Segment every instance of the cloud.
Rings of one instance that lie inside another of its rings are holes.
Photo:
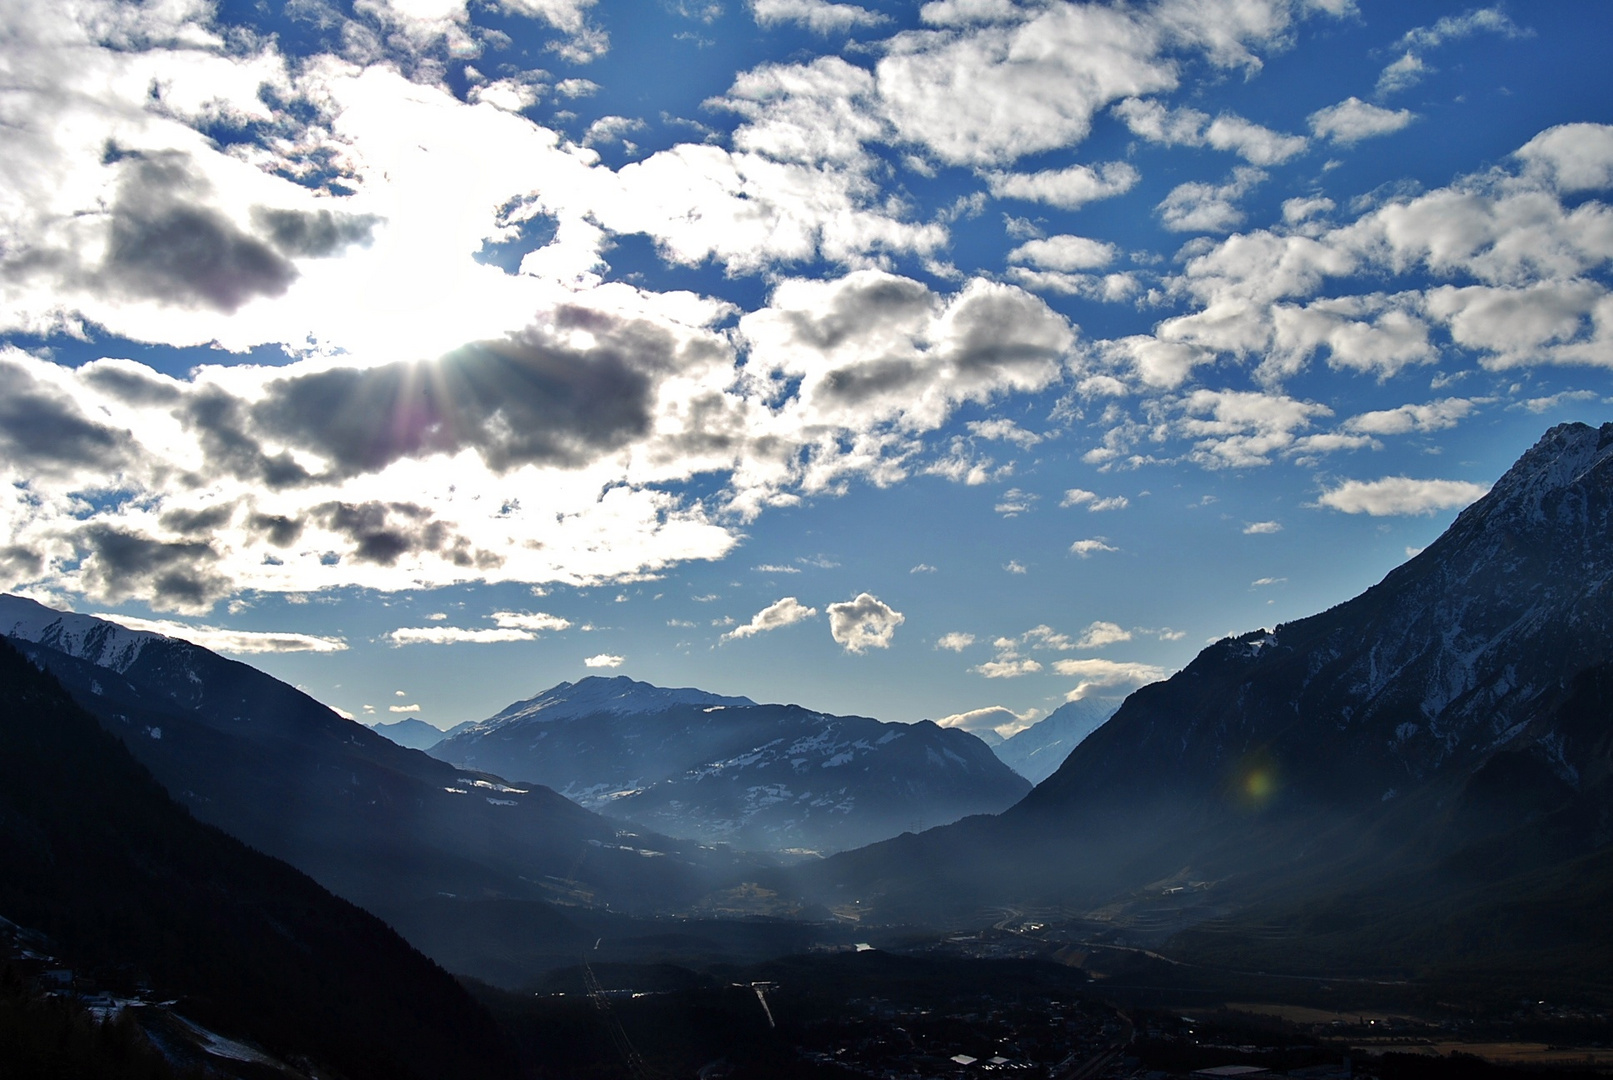
[[[408,704],[406,705],[394,705],[388,707],[388,711],[395,714],[409,714],[418,713],[422,710],[419,704]]]
[[[740,639],[764,632],[774,630],[817,616],[817,609],[800,604],[795,597],[785,597],[758,612],[748,624],[741,625],[721,636],[724,641]]]
[[[1028,174],[996,172],[985,174],[991,195],[1000,198],[1044,203],[1068,210],[1078,209],[1087,203],[1120,195],[1130,190],[1141,178],[1135,168],[1124,162],[1113,162],[1100,165],[1097,169],[1080,165]]]
[[[1090,270],[1106,266],[1114,260],[1118,251],[1113,244],[1074,235],[1060,235],[1042,239],[1031,240],[1010,251],[1006,259],[1011,262],[1023,262],[1046,269],[1062,271]]]
[[[122,625],[134,630],[155,633],[184,640],[214,651],[238,654],[305,652],[327,653],[345,651],[349,647],[344,639],[291,632],[244,631],[164,620],[152,620],[117,614],[97,613],[95,617]]]
[[[499,627],[533,631],[560,631],[570,628],[573,624],[565,618],[541,612],[527,613],[502,611],[493,613],[491,617]]]
[[[1555,126],[1536,135],[1514,154],[1533,171],[1544,175],[1556,190],[1567,193],[1613,188],[1613,128],[1600,124],[1573,123]]]
[[[1241,165],[1233,171],[1228,181],[1219,185],[1195,181],[1184,183],[1174,188],[1156,208],[1165,229],[1181,232],[1227,232],[1241,225],[1244,215],[1235,203],[1266,178],[1266,173],[1259,169]]]
[[[1444,16],[1431,26],[1414,28],[1406,32],[1397,44],[1403,48],[1426,48],[1439,46],[1450,40],[1460,39],[1479,32],[1492,32],[1509,39],[1531,36],[1533,31],[1518,27],[1499,6],[1471,9],[1458,15]]]
[[[1312,113],[1308,119],[1313,133],[1318,138],[1326,138],[1340,145],[1351,145],[1364,139],[1385,135],[1401,130],[1417,117],[1408,109],[1393,110],[1373,105],[1352,96],[1343,101]]]
[[[1031,511],[1039,498],[1036,494],[1023,491],[1017,488],[1009,488],[994,506],[994,511],[1004,517],[1011,518]]]
[[[933,573],[937,572],[937,568],[926,563],[919,563],[912,567],[909,572],[910,574],[925,573]]]
[[[989,731],[1005,738],[1029,727],[1041,716],[1041,709],[1033,708],[1021,713],[1016,713],[1004,706],[997,705],[950,715],[935,721],[940,727],[955,727],[975,733]]]
[[[1407,52],[1384,68],[1380,75],[1375,88],[1379,97],[1407,89],[1417,84],[1428,73],[1433,70],[1415,53]]]
[[[905,616],[865,591],[852,600],[828,605],[826,611],[829,617],[832,638],[848,652],[860,654],[870,647],[889,648],[896,627],[905,621]]]
[[[950,632],[941,636],[936,643],[936,648],[960,653],[975,643],[975,638],[973,634],[962,632]]]
[[[1432,514],[1437,511],[1464,507],[1488,493],[1488,486],[1469,482],[1432,479],[1413,479],[1402,476],[1370,481],[1349,480],[1323,493],[1317,503],[1350,514],[1364,513],[1373,516]]]
[[[1108,544],[1104,538],[1090,538],[1076,541],[1070,546],[1070,551],[1084,559],[1097,552],[1114,552],[1120,549]]]
[[[1015,678],[1039,672],[1043,669],[1043,665],[1034,659],[1028,658],[1008,657],[985,662],[971,669],[986,678]]]
[[[1129,500],[1126,496],[1120,495],[1101,497],[1094,492],[1084,489],[1074,488],[1066,491],[1060,503],[1061,508],[1084,506],[1090,512],[1102,512],[1123,509],[1129,506]]]
[[[1388,410],[1375,411],[1359,414],[1346,421],[1344,427],[1349,430],[1381,435],[1405,434],[1414,431],[1438,431],[1453,427],[1472,412],[1479,402],[1461,398],[1449,398],[1421,405],[1409,404]]]
[[[754,571],[763,573],[786,574],[797,574],[802,572],[799,567],[777,564],[760,564],[753,568]]]
[[[1087,627],[1075,644],[1076,648],[1100,648],[1113,644],[1131,640],[1132,636],[1131,632],[1111,622],[1095,621]]]
[[[1251,582],[1251,586],[1256,588],[1269,586],[1287,582],[1287,577],[1262,577]]]
[[[1003,570],[1011,574],[1022,575],[1028,573],[1028,568],[1023,564],[1016,560],[1011,560],[1002,566]]]
[[[1280,164],[1305,151],[1309,143],[1304,137],[1279,133],[1231,113],[1224,113],[1213,119],[1207,114],[1190,108],[1170,109],[1157,101],[1132,98],[1118,103],[1112,110],[1135,135],[1163,145],[1211,146],[1216,149],[1233,151],[1253,165],[1264,166]]]
[[[514,627],[486,628],[466,628],[447,626],[431,626],[427,627],[398,628],[382,636],[394,646],[425,644],[441,645],[462,644],[490,644],[536,640],[536,634],[532,631]]]
[[[876,26],[889,20],[885,15],[853,4],[832,3],[827,0],[751,0],[751,8],[757,24],[767,27],[789,22],[796,23],[822,35],[847,32],[858,27]]]
[[[625,663],[625,656],[601,653],[584,659],[583,664],[589,668],[616,668]]]
[[[1274,534],[1282,531],[1283,527],[1280,522],[1272,521],[1247,522],[1242,531],[1246,535],[1265,535]]]
[[[1065,696],[1067,701],[1080,700],[1095,690],[1126,686],[1136,686],[1158,681],[1170,675],[1169,669],[1153,665],[1091,658],[1058,660],[1053,665],[1054,671],[1061,675],[1077,677],[1081,682]]]
[[[988,420],[968,421],[966,426],[970,434],[978,438],[1011,442],[1024,448],[1034,446],[1043,441],[1044,436],[1021,428],[1012,420],[999,417]]]

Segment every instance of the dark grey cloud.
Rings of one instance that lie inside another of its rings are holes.
[[[240,400],[215,387],[206,387],[193,394],[175,414],[197,433],[211,468],[223,470],[239,478],[259,481],[274,490],[306,485],[315,478],[285,451],[270,456],[258,440],[247,431],[249,416]]]
[[[157,377],[148,369],[131,361],[110,359],[92,361],[79,370],[85,382],[101,392],[128,404],[142,406],[171,404],[179,402],[183,391],[171,382]]]
[[[73,401],[49,385],[38,381],[20,364],[0,360],[0,457],[24,467],[24,471],[56,474],[83,466],[114,472],[123,465],[128,433],[97,423],[86,416]]]
[[[80,530],[76,539],[87,553],[80,566],[84,593],[113,603],[133,596],[149,600],[155,607],[194,612],[206,610],[232,590],[232,582],[215,569],[220,557],[209,543],[201,541],[167,542],[104,525],[93,525]]]
[[[253,222],[274,247],[287,256],[321,258],[333,255],[356,243],[368,244],[380,219],[373,215],[352,215],[323,209],[312,212],[260,207],[253,210]]]
[[[435,552],[464,568],[490,569],[502,564],[502,559],[492,553],[474,549],[468,539],[456,533],[448,523],[434,519],[431,510],[412,503],[371,501],[363,503],[330,502],[311,508],[310,517],[324,527],[347,537],[353,545],[352,557],[358,561],[391,567],[404,555],[422,552]]]
[[[832,370],[825,375],[822,386],[825,396],[854,405],[929,378],[927,372],[915,361],[896,358],[884,358]]]
[[[859,338],[875,327],[927,314],[934,296],[925,285],[910,279],[883,276],[858,286],[839,289],[831,305],[825,309],[809,312],[797,310],[787,312],[787,318],[798,338],[820,349],[831,350],[850,340]]]
[[[206,194],[205,185],[192,173],[183,154],[167,154],[123,157],[124,177],[112,209],[107,255],[98,275],[99,281],[127,295],[183,307],[206,307],[230,314],[256,297],[282,295],[297,277],[296,267],[267,242],[241,230],[223,214],[197,201]]]
[[[304,526],[301,521],[282,515],[269,515],[254,512],[247,520],[248,527],[278,547],[285,548],[296,542],[303,532]]]
[[[160,523],[171,531],[187,535],[193,535],[210,533],[228,524],[234,516],[236,506],[232,503],[199,510],[175,509],[164,512],[159,519]]]
[[[582,465],[649,432],[656,371],[670,368],[678,359],[671,334],[644,321],[625,321],[577,308],[558,311],[554,332],[531,329],[500,340],[472,343],[434,361],[396,363],[368,369],[338,368],[269,383],[263,400],[251,406],[253,426],[261,433],[319,453],[332,461],[331,475],[339,477],[379,470],[400,459],[475,450],[491,469],[502,471],[525,464]],[[584,346],[570,344],[577,332],[587,332],[593,340]]]

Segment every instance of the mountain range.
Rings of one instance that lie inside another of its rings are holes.
[[[1195,948],[1220,955],[1253,950],[1279,968],[1329,938],[1306,930],[1305,913],[1334,908],[1355,933],[1336,933],[1329,956],[1339,963],[1363,963],[1364,911],[1413,910],[1412,900],[1438,896],[1437,920],[1473,928],[1499,904],[1513,923],[1527,923],[1518,905],[1551,906],[1553,889],[1566,912],[1606,884],[1613,827],[1613,739],[1608,692],[1613,676],[1613,425],[1554,427],[1436,541],[1363,594],[1316,616],[1216,642],[1173,678],[1139,689],[1026,798],[1006,812],[878,844],[796,871],[795,888],[826,901],[853,897],[883,917],[977,921],[982,908],[1009,904],[1053,906],[1159,940],[1196,924]],[[1584,923],[1573,960],[1582,967],[1609,958],[1609,929]],[[1428,925],[1412,921],[1405,934],[1429,941]],[[1262,953],[1256,939],[1280,943]]]
[[[974,814],[1001,812],[1031,788],[974,735],[925,721],[915,724],[887,723],[864,717],[835,716],[792,705],[767,705],[693,689],[661,689],[625,677],[589,677],[512,704],[488,720],[464,729],[432,747],[430,754],[458,765],[552,787],[581,805],[652,830],[756,850],[824,852],[845,849]]]
[[[992,746],[993,751],[1004,763],[1033,784],[1040,783],[1056,771],[1076,745],[1107,721],[1119,708],[1121,699],[1094,696],[1064,703],[1041,720]]]

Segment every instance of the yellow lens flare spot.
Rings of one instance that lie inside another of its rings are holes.
[[[1281,774],[1276,762],[1269,753],[1262,750],[1247,754],[1236,763],[1230,773],[1225,791],[1232,801],[1246,810],[1257,811],[1268,805],[1278,794],[1282,786]]]

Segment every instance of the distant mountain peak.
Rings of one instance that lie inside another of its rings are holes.
[[[483,723],[487,727],[501,726],[509,722],[535,720],[548,721],[569,719],[599,713],[622,715],[657,712],[678,706],[751,706],[757,704],[746,697],[720,695],[693,688],[666,688],[635,680],[627,676],[589,676],[575,682],[562,682],[530,698],[513,703]]]

